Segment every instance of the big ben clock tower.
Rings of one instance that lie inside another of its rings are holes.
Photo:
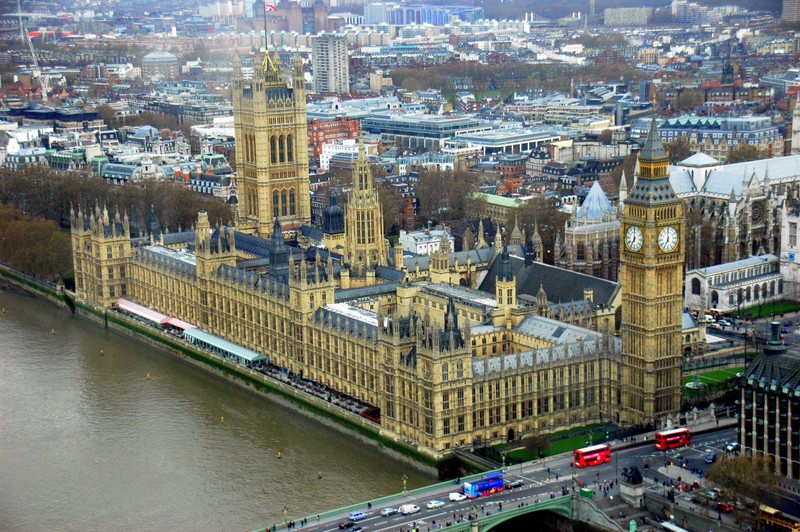
[[[681,394],[682,330],[682,305],[685,240],[683,205],[669,183],[668,160],[653,118],[645,145],[639,155],[639,174],[625,202],[621,224],[622,240],[620,279],[622,290],[622,315],[621,332],[623,359],[623,379],[620,423],[624,425],[645,424],[658,421],[662,416],[679,413]]]

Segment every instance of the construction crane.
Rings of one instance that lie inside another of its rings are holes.
[[[32,73],[32,78],[38,78],[41,89],[41,96],[43,101],[47,101],[50,87],[48,78],[42,74],[34,47],[29,33],[27,33],[24,29],[22,21],[21,0],[17,0],[18,8],[18,17],[20,29],[20,35],[21,39],[27,41],[34,67]]]

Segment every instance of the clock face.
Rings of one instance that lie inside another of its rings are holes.
[[[643,243],[643,237],[642,232],[640,228],[635,226],[630,226],[627,230],[625,234],[625,242],[628,249],[635,252],[641,250]]]
[[[659,247],[662,251],[667,252],[671,251],[676,248],[678,241],[678,231],[672,226],[663,228],[659,234],[658,239],[658,243]]]

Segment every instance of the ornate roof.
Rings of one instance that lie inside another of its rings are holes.
[[[594,182],[584,201],[577,211],[575,216],[579,219],[583,219],[593,221],[601,221],[605,220],[614,213],[614,208],[600,185],[599,180]]]

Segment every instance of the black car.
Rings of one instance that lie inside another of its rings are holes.
[[[506,489],[512,489],[522,487],[524,484],[522,480],[515,480],[507,483],[506,484]]]
[[[707,464],[711,464],[715,462],[717,457],[715,453],[711,453],[706,456],[705,461]]]
[[[346,519],[346,520],[340,523],[339,523],[338,527],[341,529],[349,529],[355,526],[357,522],[350,519]]]

